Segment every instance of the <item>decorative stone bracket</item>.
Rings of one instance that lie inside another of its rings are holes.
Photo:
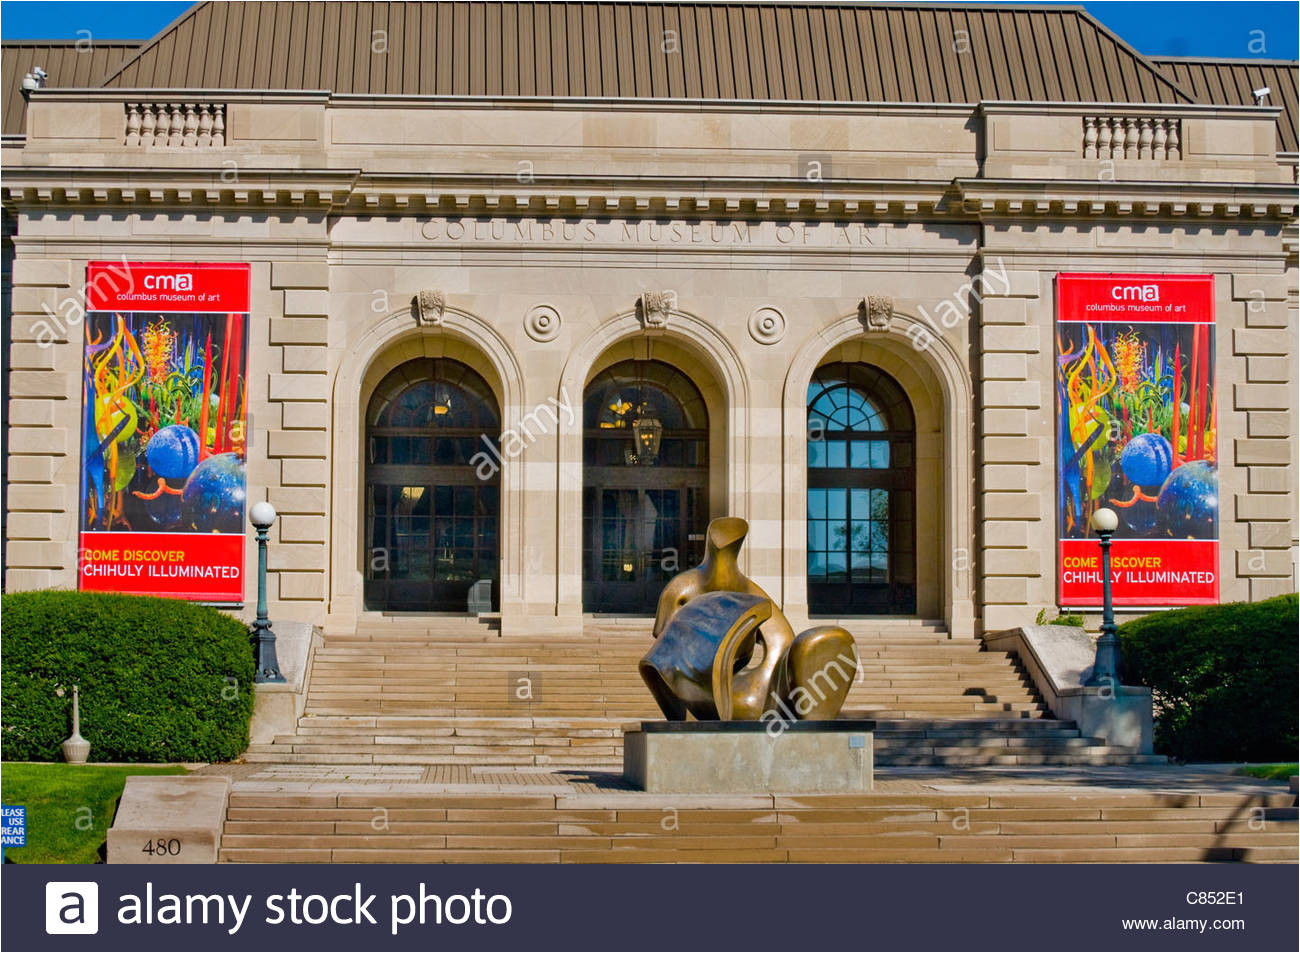
[[[860,317],[867,331],[878,331],[887,330],[893,313],[894,299],[889,296],[870,295],[864,298],[859,306]]]
[[[411,313],[419,326],[442,326],[446,305],[445,294],[439,289],[422,289],[413,298],[411,304]]]
[[[194,148],[220,148],[225,146],[225,105],[210,103],[167,103],[125,102],[125,145],[141,147]]]
[[[1181,122],[1179,118],[1129,116],[1125,117],[1083,116],[1083,157],[1105,159],[1140,159],[1181,160]]]
[[[640,296],[637,302],[637,316],[646,330],[661,330],[667,327],[669,318],[677,303],[676,293],[672,291],[646,291]]]

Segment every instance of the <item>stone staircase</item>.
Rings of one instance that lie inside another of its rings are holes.
[[[305,711],[296,732],[250,748],[243,760],[287,764],[454,764],[618,770],[621,766],[621,729],[626,723],[661,717],[638,674],[636,664],[649,643],[649,620],[589,620],[580,637],[501,638],[495,626],[468,618],[388,617],[354,635],[330,635],[316,654]],[[860,671],[844,709],[844,716],[877,719],[876,765],[986,765],[1163,763],[1163,758],[1144,758],[1081,736],[1073,723],[1052,720],[1025,674],[1008,654],[983,651],[979,640],[949,638],[941,623],[904,619],[848,622],[859,647]]]
[[[1298,855],[1295,795],[1284,793],[1135,793],[1101,789],[1072,793],[879,793],[856,795],[693,797],[623,793],[470,794],[351,790],[345,792],[232,792],[219,854],[222,862],[591,863],[632,862],[1000,862],[1033,863],[1252,861],[1295,863]]]

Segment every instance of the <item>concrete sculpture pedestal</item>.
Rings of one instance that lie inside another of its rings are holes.
[[[873,721],[855,720],[782,722],[766,721],[645,722],[624,732],[624,778],[646,792],[702,794],[734,793],[851,793],[871,791],[873,784]]]

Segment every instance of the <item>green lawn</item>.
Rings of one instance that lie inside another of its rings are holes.
[[[102,860],[101,851],[128,775],[186,774],[182,766],[6,763],[0,766],[0,790],[5,805],[27,807],[26,847],[4,848],[5,860],[20,863],[96,863]]]
[[[1271,780],[1285,780],[1292,776],[1297,775],[1297,763],[1257,764],[1245,765],[1234,770],[1233,774]]]

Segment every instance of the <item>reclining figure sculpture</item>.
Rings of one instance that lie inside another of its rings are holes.
[[[708,528],[705,557],[698,567],[681,572],[668,583],[659,599],[653,633],[656,641],[639,663],[640,673],[667,719],[685,721],[688,712],[698,720],[758,720],[768,716],[785,720],[829,720],[839,713],[857,670],[858,658],[852,636],[839,625],[814,626],[796,637],[790,624],[770,596],[738,570],[738,554],[750,527],[743,518],[729,517],[712,520]]]

